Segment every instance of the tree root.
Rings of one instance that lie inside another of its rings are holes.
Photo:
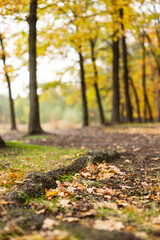
[[[72,162],[72,163],[66,166],[56,170],[52,170],[47,172],[48,173],[38,172],[39,171],[29,172],[25,177],[24,184],[16,191],[11,192],[6,195],[4,199],[7,201],[11,201],[15,202],[19,204],[23,204],[31,197],[39,197],[45,194],[45,189],[53,188],[57,188],[56,180],[61,178],[66,175],[74,175],[74,174],[79,172],[86,166],[90,163],[96,164],[104,161],[108,162],[113,160],[117,158],[118,156],[117,152],[105,150],[104,151],[100,150],[91,150],[86,153],[86,154]]]

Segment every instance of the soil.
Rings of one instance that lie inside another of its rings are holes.
[[[49,135],[44,135],[44,138],[36,139],[32,138],[25,138],[25,133],[21,132],[11,132],[3,134],[2,136],[4,140],[11,140],[9,141],[21,140],[29,144],[42,145],[54,146],[69,147],[80,148],[97,149],[95,148],[103,149],[107,149],[118,150],[123,153],[124,156],[132,160],[136,166],[137,159],[142,160],[138,162],[138,168],[142,167],[148,169],[160,165],[160,161],[155,161],[152,159],[159,158],[160,160],[160,126],[136,127],[137,128],[129,127],[123,127],[115,129],[115,126],[98,126],[96,127],[89,127],[73,129],[61,130],[55,130]]]
[[[113,164],[121,170],[126,173],[126,176],[130,176],[127,181],[127,196],[145,196],[146,192],[145,187],[143,190],[141,183],[148,181],[156,185],[158,180],[157,178],[160,168],[160,127],[152,125],[147,127],[121,127],[117,128],[114,126],[104,126],[88,127],[76,129],[60,130],[55,130],[49,135],[45,135],[37,139],[33,137],[24,137],[25,133],[16,132],[8,133],[4,133],[2,136],[4,140],[21,140],[28,144],[45,145],[54,146],[69,147],[95,149],[111,149],[117,151],[120,155],[117,161],[113,161]],[[83,227],[75,223],[74,228],[73,227],[73,223],[66,225],[65,223],[59,228],[66,229],[70,229],[70,231],[76,235],[81,232],[81,236],[80,239],[123,239],[138,239],[133,234],[115,231],[110,236],[110,233],[106,231],[93,231],[86,227],[82,230]],[[121,191],[125,196],[126,190],[120,187],[124,184],[122,180],[117,178],[111,178],[105,182],[96,180],[92,181],[92,185],[99,184],[99,188],[105,184],[109,188],[117,190],[121,189]],[[46,217],[42,213],[41,220],[35,221],[37,224],[32,223],[32,227],[38,230],[41,229],[43,221]],[[160,235],[160,231],[153,234],[156,240]],[[156,197],[155,203],[160,206],[160,200]],[[20,211],[19,208],[11,206],[13,209],[19,209],[13,211]],[[40,217],[39,216],[34,215],[32,219]],[[26,212],[26,219],[30,218]],[[78,210],[81,211],[82,203]],[[104,199],[99,198],[99,202]],[[27,221],[23,219],[22,222]],[[117,197],[115,194],[115,200]],[[11,224],[9,220],[9,224]]]

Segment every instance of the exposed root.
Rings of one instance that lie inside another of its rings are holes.
[[[86,166],[90,163],[96,164],[104,161],[108,162],[117,158],[118,156],[117,152],[105,150],[104,151],[100,150],[91,150],[86,153],[86,154],[72,162],[72,163],[66,166],[56,170],[52,170],[45,173],[36,171],[26,174],[23,186],[16,191],[14,191],[6,195],[5,198],[6,201],[13,201],[22,204],[26,202],[27,198],[34,197],[38,197],[44,194],[45,194],[45,189],[53,188],[57,188],[56,180],[66,175],[74,175],[74,174],[79,172]]]

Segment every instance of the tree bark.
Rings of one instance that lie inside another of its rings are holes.
[[[0,148],[2,148],[6,146],[4,141],[3,140],[1,136],[0,137]]]
[[[113,40],[112,48],[113,54],[112,75],[113,73],[112,82],[112,89],[113,93],[112,100],[112,122],[115,123],[119,123],[120,121],[120,101],[119,84],[119,39],[115,40]]]
[[[138,96],[135,85],[134,84],[133,79],[130,77],[129,77],[132,88],[134,93],[137,107],[137,111],[138,121],[140,124],[142,121],[140,111],[139,99]]]
[[[95,51],[95,44],[94,40],[90,40],[91,50],[91,55],[92,63],[94,71],[94,86],[96,94],[96,95],[98,106],[100,118],[100,122],[101,124],[105,124],[105,120],[103,108],[101,101],[101,99],[98,86],[98,72],[96,64]]]
[[[147,33],[145,31],[144,34],[147,39],[150,46],[150,48],[152,55],[155,60],[157,66],[158,74],[159,79],[158,80],[156,86],[157,87],[156,90],[156,94],[157,110],[157,121],[160,122],[160,92],[159,88],[160,74],[160,57],[157,53],[156,55],[156,52],[154,48],[154,46],[151,39]]]
[[[120,105],[120,119],[122,123],[125,122],[125,117],[124,113],[125,109],[125,105],[126,104],[122,103]]]
[[[1,34],[0,35],[0,42],[2,50],[2,59],[4,67],[4,72],[7,82],[8,86],[9,98],[10,112],[11,126],[11,130],[17,130],[15,117],[14,102],[12,97],[12,93],[11,88],[10,79],[7,71],[6,62],[6,58],[4,46],[3,42],[3,38]]]
[[[126,110],[127,114],[126,115],[126,121],[129,122],[133,122],[133,114],[131,102],[130,98],[129,89],[129,79],[128,75],[129,75],[127,59],[127,53],[126,38],[125,34],[124,30],[125,32],[123,21],[123,9],[120,9],[120,16],[122,21],[121,25],[122,33],[122,44],[123,56],[124,72],[124,78],[125,94],[126,106]]]
[[[29,28],[29,77],[29,89],[30,93],[29,94],[30,104],[29,123],[29,131],[28,129],[29,134],[34,134],[43,133],[43,131],[40,125],[39,105],[37,91],[37,69],[36,54],[37,56],[36,49],[36,43],[37,35],[36,31],[37,13],[37,0],[31,0],[30,5],[30,13],[28,18]]]
[[[81,47],[80,50],[78,54],[79,54],[79,58],[80,70],[81,88],[82,96],[82,102],[83,118],[83,127],[87,126],[89,125],[88,116],[88,107],[86,93],[86,88],[85,77],[84,62],[83,56],[81,52]]]
[[[142,48],[143,52],[142,54],[143,62],[142,66],[143,76],[142,84],[143,86],[143,90],[144,106],[144,122],[148,121],[147,120],[147,109],[148,107],[149,117],[150,122],[153,122],[152,112],[149,101],[147,94],[146,87],[146,55],[145,40],[145,33],[143,33],[142,38],[143,38],[142,43]]]
[[[156,81],[156,91],[155,89],[156,95],[156,100],[157,114],[157,121],[160,122],[160,92],[159,88],[160,74],[158,74]]]

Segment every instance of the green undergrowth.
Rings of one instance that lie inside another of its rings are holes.
[[[23,178],[26,173],[30,171],[47,171],[52,169],[61,167],[61,166],[69,164],[72,160],[78,157],[86,151],[81,149],[67,148],[44,146],[30,145],[19,142],[7,142],[7,148],[4,149],[0,149],[0,176],[1,180],[0,182],[0,186],[11,187],[14,183],[14,181],[18,181]]]

